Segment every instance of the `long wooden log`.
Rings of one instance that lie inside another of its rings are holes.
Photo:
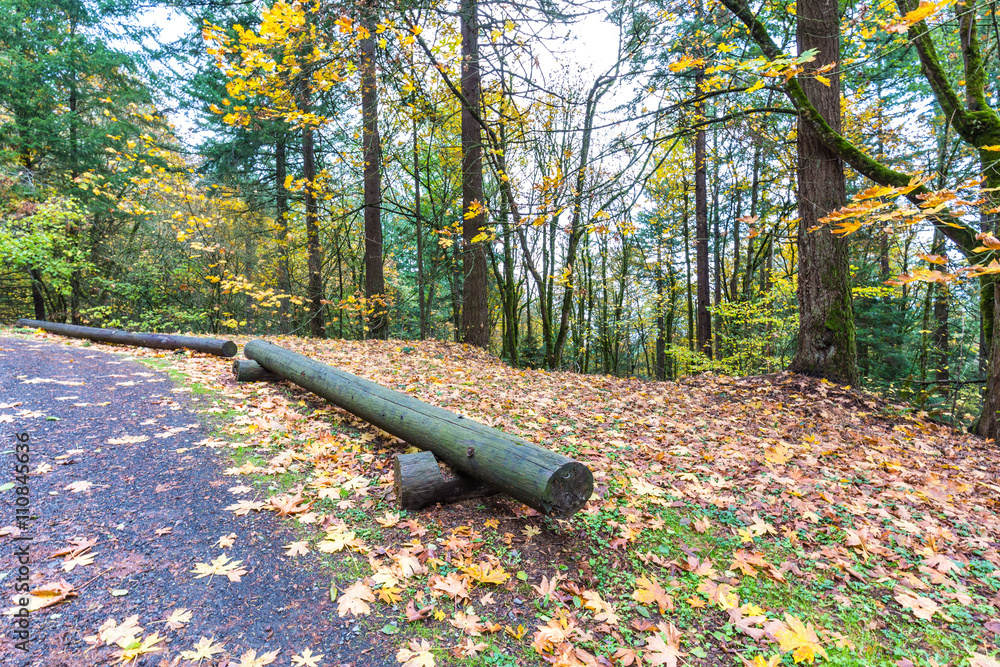
[[[494,487],[543,513],[555,516],[568,516],[582,508],[593,492],[593,474],[584,464],[526,441],[408,396],[261,340],[253,340],[244,347],[244,354],[265,368],[330,401],[338,406],[421,449],[427,450],[459,472]]]
[[[232,367],[235,380],[241,382],[279,381],[285,379],[280,376],[270,372],[265,369],[256,362],[248,359],[240,360],[238,359],[233,361]]]
[[[188,349],[224,357],[234,357],[237,352],[237,345],[230,340],[152,333],[134,333],[118,330],[88,327],[28,319],[18,319],[16,326],[30,328],[40,328],[46,331],[70,337],[86,339],[98,342],[169,350]]]
[[[455,502],[462,500],[489,496],[498,493],[496,489],[464,475],[457,475],[452,479],[445,480],[434,454],[428,451],[421,451],[410,454],[397,454],[394,460],[394,485],[397,499],[402,508],[415,510],[432,504]]]

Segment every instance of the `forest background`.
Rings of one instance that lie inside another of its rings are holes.
[[[152,5],[125,0],[0,1],[0,318],[33,317],[132,330],[287,334],[349,338],[450,339],[490,349],[512,365],[668,379],[694,373],[765,374],[786,368],[893,393],[938,419],[996,438],[1000,383],[996,234],[1000,195],[1000,27],[994,2],[764,2],[504,2],[380,3],[179,1]],[[613,57],[600,72],[575,62],[572,36],[597,21],[608,29],[597,39]],[[136,17],[151,6],[171,8],[194,28],[170,44]],[[181,118],[197,132],[181,133],[169,120]]]

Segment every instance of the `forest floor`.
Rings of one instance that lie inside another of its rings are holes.
[[[873,395],[792,374],[747,378],[700,376],[673,383],[512,369],[480,350],[439,342],[358,342],[271,338],[272,342],[574,457],[594,470],[596,492],[582,512],[557,521],[501,496],[411,512],[399,511],[392,494],[392,457],[407,445],[289,383],[234,384],[228,360],[195,354],[116,348],[22,330],[0,329],[0,368],[7,369],[0,398],[0,422],[10,434],[27,430],[32,436],[30,488],[36,519],[31,583],[39,604],[67,598],[32,614],[36,662],[6,662],[15,651],[9,632],[0,641],[1,664],[53,666],[133,662],[140,665],[536,665],[785,665],[798,664],[1000,667],[1000,449],[994,444],[927,421]],[[6,600],[13,596],[15,528],[0,519],[0,584]],[[14,490],[3,487],[5,515],[13,518]]]

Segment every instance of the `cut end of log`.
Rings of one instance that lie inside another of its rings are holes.
[[[226,340],[223,344],[221,350],[221,356],[229,358],[236,356],[238,351],[238,347],[234,341]]]
[[[544,513],[556,517],[563,517],[572,515],[584,507],[592,495],[594,484],[593,475],[588,467],[578,461],[570,461],[558,469],[549,482],[547,497],[543,509]]]

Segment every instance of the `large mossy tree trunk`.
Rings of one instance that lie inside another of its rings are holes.
[[[800,316],[796,355],[789,370],[851,384],[857,381],[855,325],[851,292],[848,241],[834,236],[827,227],[809,231],[819,225],[818,219],[846,204],[846,187],[842,161],[839,155],[827,147],[813,125],[800,116],[797,137],[798,158],[797,181],[799,221],[798,228],[798,283],[797,292]],[[797,6],[797,38],[799,54],[815,48],[818,52],[815,62],[821,65],[840,61],[840,50],[838,5],[836,0],[806,0]],[[829,85],[825,85],[808,72],[800,76],[800,83],[807,98],[835,131],[840,132],[840,71],[836,68],[828,74]]]

